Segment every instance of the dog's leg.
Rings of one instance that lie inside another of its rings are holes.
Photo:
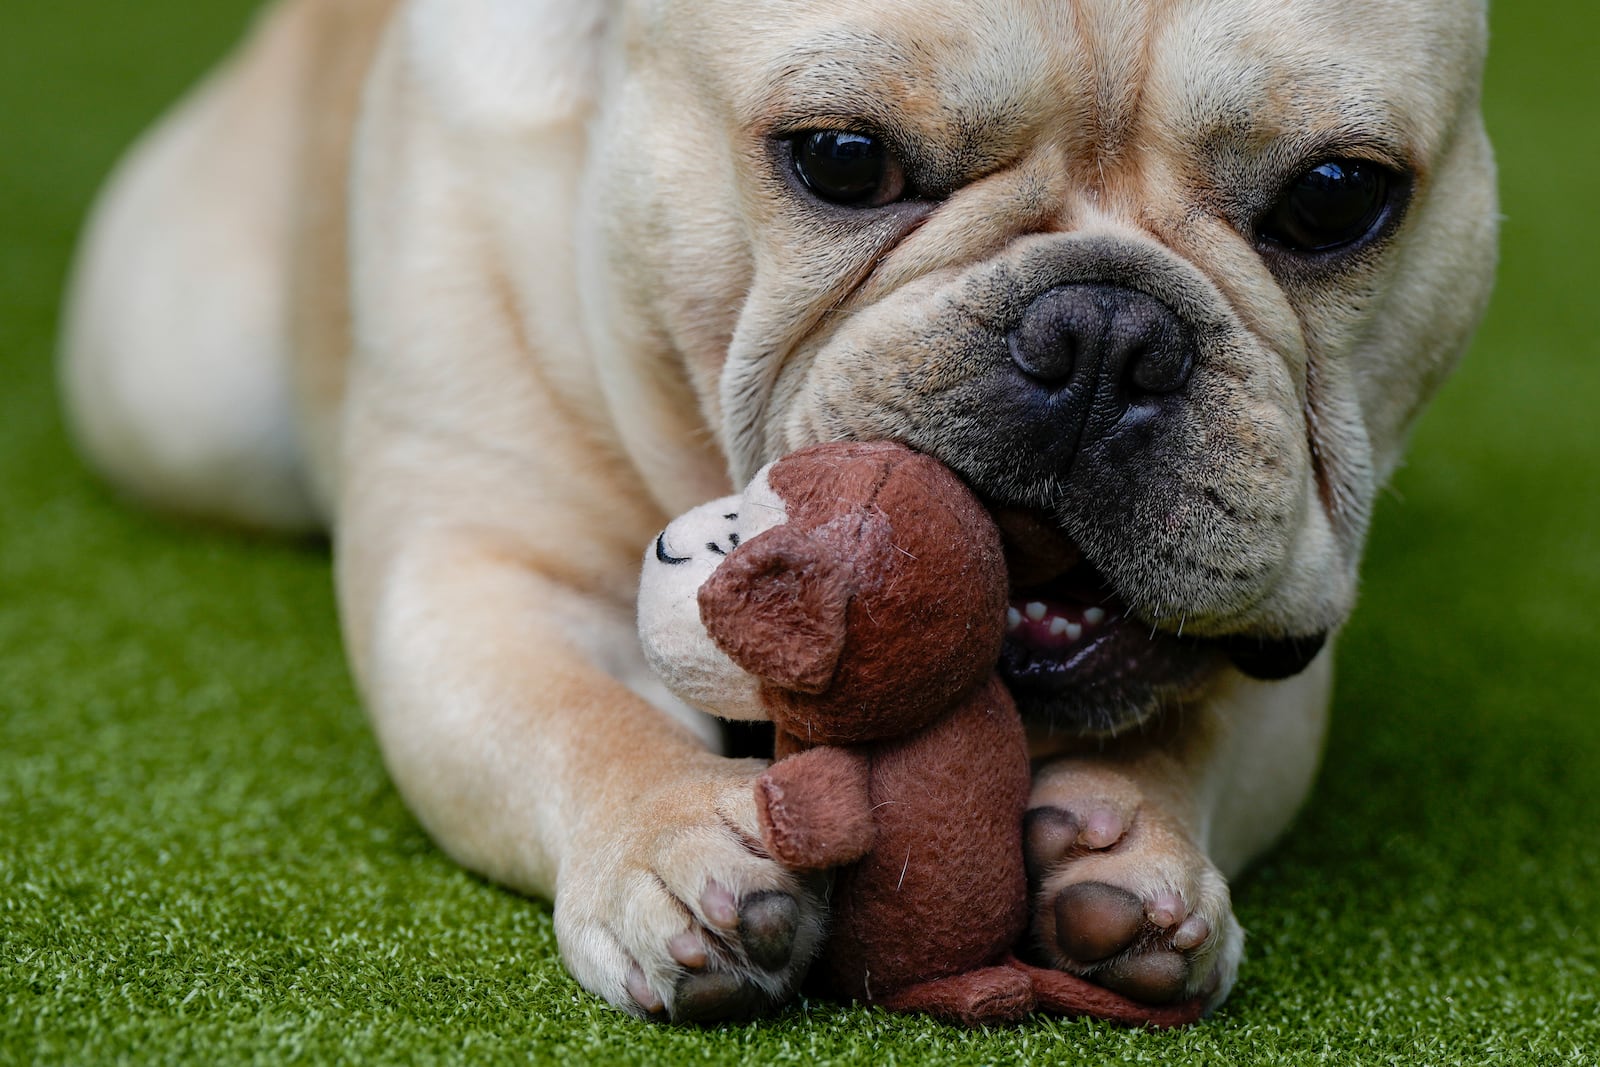
[[[235,51],[130,151],[99,198],[80,248],[66,305],[60,381],[73,431],[85,456],[122,489],[167,510],[270,529],[301,532],[324,524],[327,500],[306,447],[309,427],[294,363],[306,355],[308,316],[320,324],[343,316],[343,166],[363,72],[395,0],[284,0],[267,8]],[[342,335],[323,346],[337,351],[312,378],[337,378],[346,343]]]
[[[1126,739],[1049,760],[1037,769],[1025,837],[1033,901],[1032,946],[1047,962],[1144,1002],[1161,1005],[1204,993],[1209,1008],[1221,1003],[1232,987],[1243,952],[1243,932],[1233,914],[1227,880],[1283,831],[1311,785],[1321,742],[1330,672],[1327,652],[1303,676],[1274,686],[1237,680],[1214,700],[1140,739]]]
[[[369,84],[354,175],[355,334],[344,409],[335,556],[346,644],[389,769],[412,810],[444,849],[470,868],[525,892],[554,897],[556,931],[565,963],[584,986],[632,1013],[692,1020],[744,1015],[790,995],[822,938],[822,885],[791,874],[761,850],[753,784],[764,765],[714,755],[703,734],[640,697],[649,687],[634,622],[635,589],[644,550],[665,521],[666,508],[623,451],[577,317],[571,204],[582,185],[585,99],[555,76],[577,53],[530,57],[506,36],[532,19],[530,33],[551,28],[517,6],[492,25],[453,4],[415,5],[385,42]],[[470,77],[532,72],[543,78],[507,101]],[[481,31],[483,57],[454,52],[451,36]],[[726,473],[716,469],[706,482],[726,492]]]
[[[306,123],[294,89],[309,78],[304,61],[314,24],[310,5],[290,2],[269,11],[237,54],[141,140],[101,196],[83,241],[69,295],[61,373],[63,392],[76,436],[85,455],[121,488],[166,509],[287,530],[309,528],[319,520],[304,474],[290,384],[289,264],[296,168]]]
[[[391,538],[368,524],[381,509],[382,493],[369,503],[356,493],[338,544],[341,591],[351,650],[387,764],[412,810],[446,851],[469,867],[525,892],[555,897],[557,934],[565,961],[582,984],[629,1011],[692,1020],[746,1015],[788,997],[821,941],[823,883],[797,877],[764,855],[752,788],[765,763],[725,759],[711,752],[696,732],[647,704],[613,675],[638,675],[630,611],[564,585],[513,535],[478,526],[428,531],[403,519]]]

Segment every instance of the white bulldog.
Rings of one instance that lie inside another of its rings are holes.
[[[1150,1001],[1228,995],[1242,951],[1224,880],[1281,833],[1308,789],[1317,760],[1331,675],[1326,640],[1350,613],[1373,496],[1397,461],[1410,423],[1466,345],[1490,290],[1497,227],[1492,158],[1478,109],[1486,14],[1482,0],[889,0],[875,4],[701,0],[280,0],[237,54],[134,151],[98,207],[74,282],[62,375],[83,449],[114,481],[159,506],[274,528],[331,528],[348,651],[396,785],[442,847],[471,868],[525,892],[553,896],[562,955],[583,985],[635,1014],[707,1020],[779,1003],[796,989],[826,903],[751,845],[753,762],[719,755],[714,725],[668,700],[644,664],[632,622],[638,552],[673,514],[728,492],[777,455],[825,438],[898,438],[950,464],[991,504],[1007,535],[1016,589],[1005,667],[1036,736],[1033,951],[1043,960]]]

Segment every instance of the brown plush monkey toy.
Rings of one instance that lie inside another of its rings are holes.
[[[1197,1018],[1200,1002],[1158,1008],[1141,1005],[1063,972],[1030,967],[1011,955],[1027,924],[1027,888],[1020,832],[1031,784],[1025,736],[1015,705],[995,673],[1007,604],[1006,571],[999,534],[981,504],[946,467],[899,444],[835,443],[801,450],[763,469],[742,494],[699,507],[674,522],[647,553],[640,597],[640,631],[647,657],[669,689],[690,705],[729,719],[769,719],[776,725],[776,761],[756,784],[766,851],[799,871],[833,869],[832,931],[811,976],[831,995],[977,1024],[1014,1020],[1037,1008],[1136,1024],[1177,1025]]]

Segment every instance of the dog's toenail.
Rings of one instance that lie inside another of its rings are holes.
[[[1080,832],[1079,823],[1067,812],[1053,806],[1030,809],[1025,816],[1024,827],[1025,855],[1030,873],[1037,879],[1062,858],[1075,842]]]
[[[1174,934],[1173,941],[1174,947],[1183,950],[1191,950],[1204,943],[1209,937],[1211,932],[1209,924],[1203,916],[1195,914],[1186,919]]]
[[[1090,814],[1085,823],[1081,838],[1086,845],[1093,849],[1103,849],[1115,844],[1120,840],[1123,834],[1123,826],[1121,818],[1112,811],[1101,809]]]
[[[1087,963],[1107,958],[1126,947],[1140,931],[1144,917],[1144,908],[1139,898],[1124,889],[1100,882],[1087,882],[1069,886],[1058,895],[1055,903],[1056,935],[1059,946],[1069,959]]]
[[[705,965],[707,958],[705,947],[700,937],[692,931],[684,931],[671,938],[668,943],[668,951],[672,958],[681,965],[696,969]]]
[[[751,962],[768,971],[778,970],[788,963],[793,951],[794,940],[799,920],[799,905],[792,896],[779,892],[763,892],[748,897],[740,912],[741,920],[740,939]]]
[[[710,881],[706,886],[700,897],[701,911],[710,924],[725,930],[733,930],[739,924],[739,912],[736,899],[730,891],[715,881]]]
[[[636,964],[630,967],[625,983],[628,994],[650,1015],[660,1014],[664,1007],[663,1001],[650,987],[641,969]]]
[[[1172,927],[1182,919],[1187,910],[1181,898],[1171,892],[1157,896],[1152,902],[1147,911],[1147,916],[1154,925],[1164,929]]]

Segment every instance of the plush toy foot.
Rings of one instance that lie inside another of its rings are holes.
[[[1161,1006],[1142,1004],[1106,988],[1064,971],[1036,967],[1014,959],[1009,964],[1029,977],[1036,1002],[1036,1010],[1070,1017],[1087,1016],[1124,1025],[1168,1028],[1192,1024],[1204,1015],[1205,996],[1198,996],[1176,1004]]]
[[[875,1002],[895,1012],[919,1012],[971,1026],[1014,1022],[1023,1018],[1033,1010],[1035,1001],[1030,975],[1010,966],[995,966],[933,980],[909,987]]]
[[[1146,1005],[1174,1005],[1201,996],[1208,1011],[1220,1003],[1230,990],[1242,951],[1242,933],[1232,913],[1225,879],[1175,822],[1145,799],[1135,783],[1107,768],[1079,765],[1049,767],[1039,774],[1025,825],[1025,849],[1034,901],[1033,946],[1044,962]]]

